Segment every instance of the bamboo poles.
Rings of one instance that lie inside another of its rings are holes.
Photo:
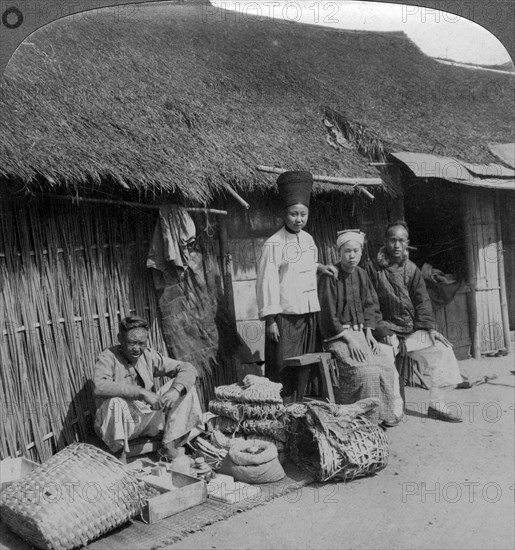
[[[471,354],[474,359],[480,358],[480,338],[481,334],[479,320],[476,291],[477,283],[476,256],[476,251],[474,245],[474,225],[473,212],[475,209],[476,195],[472,192],[465,195],[464,227],[467,267],[467,277],[470,287],[470,291],[468,295],[469,318],[470,318],[469,326],[471,339]]]
[[[504,254],[501,221],[501,213],[499,192],[496,190],[495,201],[495,213],[497,232],[497,262],[499,277],[501,308],[502,322],[503,326],[504,344],[505,349],[509,352],[511,347],[510,336],[510,330],[506,284],[505,275]]]
[[[91,392],[91,381],[95,360],[101,349],[115,343],[119,318],[133,312],[153,320],[149,344],[166,353],[158,321],[153,287],[145,266],[145,255],[154,224],[154,216],[139,214],[135,216],[106,215],[106,207],[64,205],[13,203],[4,200],[0,205],[0,399],[3,411],[0,427],[0,457],[24,455],[34,460],[44,460],[64,446],[78,439],[84,440],[91,428],[94,408]]]
[[[106,199],[101,199],[85,197],[76,197],[69,195],[59,195],[43,193],[37,196],[44,198],[48,198],[78,203],[80,202],[87,203],[91,203],[105,205],[126,206],[135,209],[140,209],[159,210],[161,205]],[[190,212],[206,212],[219,215],[227,215],[227,211],[225,210],[212,209],[199,207],[186,207],[186,210]],[[247,209],[250,207],[234,190],[227,185],[226,190],[233,196]]]
[[[471,288],[469,295],[469,306],[472,343],[472,354],[473,358],[479,358],[481,353],[497,349],[506,341],[506,333],[504,317],[506,309],[502,294],[503,261],[499,252],[499,243],[500,235],[495,216],[495,201],[491,192],[483,190],[471,190],[466,195],[466,208],[464,220],[465,226],[465,237],[467,264],[467,275]]]

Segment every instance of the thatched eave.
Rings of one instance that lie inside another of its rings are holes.
[[[172,194],[189,202],[206,203],[224,192],[227,182],[243,193],[272,186],[275,179],[255,170],[259,163],[341,177],[377,177],[357,141],[342,151],[329,146],[324,117],[328,108],[342,114],[358,138],[363,127],[380,142],[406,151],[435,152],[473,162],[492,162],[487,142],[513,142],[513,77],[449,67],[428,58],[406,38],[399,34],[350,32],[261,18],[243,17],[209,6],[209,17],[203,17],[199,4],[143,5],[138,11],[118,9],[116,21],[82,18],[67,18],[37,32],[17,50],[6,71],[1,98],[0,151],[0,178],[23,180],[29,189],[41,179],[72,190],[108,179],[118,182],[120,190],[152,195]]]

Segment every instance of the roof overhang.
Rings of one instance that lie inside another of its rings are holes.
[[[515,143],[492,143],[488,145],[488,147],[491,153],[497,158],[509,166],[515,169]]]
[[[406,152],[399,152],[390,154],[402,163],[417,177],[426,179],[436,178],[466,185],[504,190],[515,190],[515,170],[498,164],[470,164],[452,157],[446,157],[430,154]]]

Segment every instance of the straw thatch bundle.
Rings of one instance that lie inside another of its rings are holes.
[[[244,433],[248,435],[257,435],[266,437],[283,442],[287,441],[288,435],[288,428],[284,420],[268,420],[270,419],[258,420],[251,419],[242,421],[241,428]]]
[[[243,385],[235,384],[224,386],[219,386],[215,388],[215,395],[219,400],[223,401],[245,403],[264,404],[268,403],[273,404],[282,404],[283,400],[280,394],[282,388],[281,384],[272,382],[266,377],[247,375],[244,380]]]
[[[338,405],[315,401],[303,404],[295,404],[286,409],[291,419],[291,433],[288,442],[288,452],[294,462],[309,471],[318,481],[339,480],[351,480],[357,477],[375,473],[386,466],[389,453],[389,446],[383,430],[370,422],[363,416],[378,407],[378,401],[372,398],[362,400],[352,405]]]
[[[239,437],[257,437],[272,442],[279,448],[283,449],[288,436],[287,423],[288,419],[285,415],[285,410],[280,393],[283,385],[271,382],[267,377],[247,375],[242,383],[216,387],[215,392],[217,399],[210,401],[208,410],[218,416],[208,419],[208,429],[215,433],[221,432],[233,439]]]
[[[215,430],[219,430],[224,433],[234,436],[239,435],[246,435],[263,436],[283,442],[287,441],[288,435],[287,419],[284,417],[275,420],[271,419],[251,419],[240,421],[222,416],[218,416],[209,420],[210,427]]]
[[[211,400],[208,407],[210,412],[228,418],[238,421],[249,419],[277,419],[283,416],[285,411],[284,405],[276,403],[240,403],[231,401]]]

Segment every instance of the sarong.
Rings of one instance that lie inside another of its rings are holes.
[[[189,392],[179,398],[170,411],[153,411],[148,404],[140,400],[130,401],[118,397],[108,398],[99,406],[96,412],[94,428],[96,433],[106,444],[113,453],[123,448],[125,452],[129,452],[129,441],[143,436],[154,437],[163,432],[162,442],[165,444],[180,438],[190,433],[195,428],[203,429],[202,412],[196,390],[194,386]],[[157,393],[161,396],[168,391],[173,383],[173,380],[166,383]]]
[[[340,339],[325,343],[324,348],[331,353],[337,361],[339,374],[339,389],[335,390],[335,399],[337,404],[351,404],[361,399],[368,398],[377,398],[380,402],[380,408],[370,417],[370,421],[395,423],[402,417],[403,405],[399,392],[398,375],[393,360],[379,347],[380,351],[377,355],[368,347],[363,330],[355,330],[351,333],[354,339],[366,353],[366,360],[363,364],[351,358],[347,344]]]
[[[314,352],[316,343],[316,321],[315,312],[299,315],[278,314],[276,320],[280,335],[279,342],[273,342],[267,337],[265,343],[265,375],[270,381],[283,383],[283,396],[289,396],[296,390],[297,369],[283,366],[284,359]]]
[[[430,386],[434,388],[454,386],[462,382],[462,378],[456,357],[452,348],[437,340],[434,345],[427,330],[419,330],[406,337],[406,348],[408,356],[419,363],[422,373],[430,377]],[[389,337],[395,354],[398,352],[398,340],[396,336]]]

